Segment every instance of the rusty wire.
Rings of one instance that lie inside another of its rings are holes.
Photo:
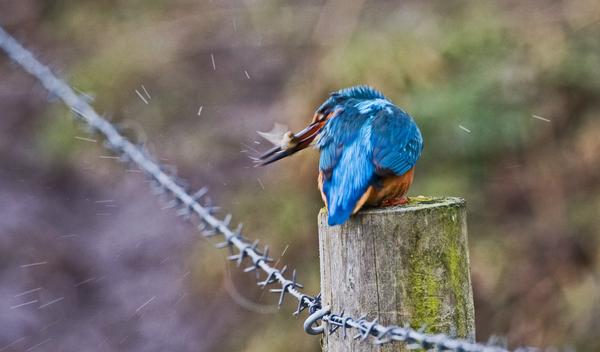
[[[117,127],[101,116],[94,110],[83,95],[79,95],[66,83],[53,74],[51,70],[40,62],[16,40],[0,26],[0,46],[12,60],[33,76],[51,93],[60,99],[74,112],[75,116],[87,124],[90,133],[97,133],[103,136],[105,140],[104,146],[118,156],[120,161],[126,164],[135,164],[152,181],[155,194],[169,194],[172,200],[168,206],[178,209],[177,214],[189,220],[195,215],[200,222],[198,227],[204,237],[222,236],[223,241],[215,246],[219,248],[230,248],[231,254],[228,259],[235,262],[238,267],[249,260],[251,265],[245,268],[245,272],[255,271],[262,274],[262,280],[257,273],[258,286],[271,287],[270,291],[278,294],[278,304],[282,305],[287,294],[299,301],[294,316],[307,309],[309,316],[304,323],[304,328],[307,333],[315,335],[326,333],[331,334],[341,328],[345,337],[349,329],[356,330],[355,339],[364,340],[372,336],[374,343],[381,344],[397,341],[404,343],[408,348],[464,352],[509,352],[506,348],[496,346],[470,342],[466,340],[453,338],[444,334],[431,334],[406,326],[385,326],[364,317],[356,318],[333,313],[327,305],[322,304],[320,295],[313,296],[304,294],[300,289],[304,287],[296,281],[296,271],[292,270],[291,276],[286,277],[286,267],[279,269],[269,264],[274,260],[268,255],[268,245],[259,250],[258,240],[252,242],[243,236],[241,223],[235,230],[230,225],[233,216],[229,214],[222,219],[215,217],[216,208],[206,202],[205,197],[207,189],[203,188],[194,193],[189,192],[174,175],[158,162],[142,147],[131,142],[120,133]],[[521,348],[516,351],[534,351],[530,348]]]

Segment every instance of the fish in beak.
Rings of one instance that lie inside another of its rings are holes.
[[[290,131],[286,132],[283,136],[279,144],[258,157],[253,159],[257,166],[264,166],[291,155],[311,145],[324,125],[326,121],[321,114],[316,114],[310,125],[295,135]]]

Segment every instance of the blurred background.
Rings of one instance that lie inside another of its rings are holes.
[[[414,116],[424,135],[425,147],[410,194],[462,196],[468,200],[469,240],[479,341],[502,334],[510,345],[569,346],[584,351],[599,350],[600,292],[600,3],[596,0],[455,1],[325,0],[294,1],[274,0],[188,0],[68,1],[0,0],[0,24],[79,90],[95,97],[94,106],[165,162],[174,165],[194,189],[207,185],[215,202],[244,224],[248,235],[271,245],[271,253],[283,264],[296,268],[308,294],[319,292],[316,216],[322,204],[316,186],[318,152],[312,150],[266,168],[253,168],[248,156],[271,146],[254,132],[270,130],[277,121],[295,130],[302,127],[330,91],[364,82],[376,87]],[[49,351],[319,351],[319,339],[304,334],[301,319],[292,318],[292,299],[278,311],[274,296],[255,287],[252,274],[242,274],[225,261],[226,252],[216,250],[151,194],[139,170],[125,170],[73,120],[70,113],[29,76],[0,54],[0,351],[44,350]]]

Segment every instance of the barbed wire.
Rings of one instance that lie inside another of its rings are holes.
[[[291,271],[291,276],[286,277],[287,267],[279,269],[269,264],[274,261],[269,255],[268,245],[259,250],[258,240],[251,241],[242,235],[242,224],[233,230],[231,226],[232,215],[228,214],[222,219],[215,217],[216,209],[206,197],[207,189],[203,188],[194,193],[189,192],[179,179],[163,165],[156,161],[144,148],[133,143],[123,136],[117,127],[96,113],[83,95],[79,95],[66,83],[53,74],[51,70],[40,62],[16,40],[0,26],[0,46],[12,60],[33,76],[51,93],[62,100],[74,113],[76,117],[82,120],[87,124],[90,133],[99,133],[105,138],[104,146],[118,156],[120,161],[127,164],[134,164],[152,180],[153,191],[157,194],[167,194],[172,197],[167,207],[177,208],[177,214],[190,221],[195,216],[199,221],[198,228],[205,237],[222,236],[223,240],[216,247],[230,249],[229,259],[239,267],[248,260],[252,263],[242,271],[246,272],[257,271],[257,284],[262,287],[274,287],[269,290],[279,295],[278,306],[282,305],[287,294],[296,299],[298,303],[294,316],[307,309],[309,315],[304,324],[304,329],[307,333],[315,335],[327,333],[332,334],[341,328],[345,337],[350,329],[356,330],[355,338],[363,341],[372,336],[374,344],[383,344],[395,341],[405,343],[408,349],[419,349],[464,352],[508,352],[507,348],[471,342],[466,340],[453,338],[445,334],[428,334],[422,330],[415,330],[408,325],[400,326],[385,326],[364,317],[356,318],[331,312],[330,306],[322,304],[320,295],[313,296],[305,294],[300,290],[303,286],[297,282],[295,269]],[[535,351],[530,348],[522,348],[514,351]]]

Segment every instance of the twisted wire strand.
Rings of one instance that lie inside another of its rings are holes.
[[[329,308],[321,303],[320,295],[314,296],[306,295],[299,289],[304,287],[296,281],[296,271],[292,272],[291,278],[285,277],[286,267],[278,269],[270,265],[273,260],[268,255],[267,245],[262,251],[258,249],[258,241],[251,242],[243,236],[241,226],[234,230],[230,226],[232,215],[228,214],[223,220],[215,217],[215,207],[199,203],[207,191],[205,187],[192,195],[175,178],[142,147],[136,145],[123,136],[116,127],[97,113],[86,100],[83,95],[79,95],[66,83],[53,74],[51,70],[40,62],[16,40],[0,26],[0,46],[11,59],[34,77],[51,93],[58,97],[74,112],[76,116],[87,124],[91,133],[100,133],[105,139],[104,146],[120,157],[121,162],[134,164],[154,181],[156,193],[169,193],[173,200],[170,206],[179,208],[177,214],[189,219],[191,215],[196,215],[200,222],[199,228],[205,237],[221,235],[225,241],[216,245],[219,248],[229,248],[238,251],[227,258],[240,266],[247,257],[253,265],[243,270],[247,272],[256,270],[266,275],[263,281],[258,281],[258,285],[264,287],[277,284],[271,291],[279,294],[278,305],[282,304],[286,295],[290,295],[298,301],[298,306],[293,315],[297,315],[306,309],[310,314],[303,327],[309,334],[333,333],[341,327],[346,335],[347,329],[353,329],[358,332],[354,339],[366,340],[369,336],[374,337],[374,343],[381,344],[397,341],[405,343],[408,348],[418,348],[462,352],[509,352],[504,348],[456,339],[444,334],[430,334],[404,326],[384,326],[374,321],[368,321],[364,317],[359,319],[332,313]],[[529,348],[522,348],[515,351],[534,351]],[[322,324],[316,328],[312,325],[320,320]]]

